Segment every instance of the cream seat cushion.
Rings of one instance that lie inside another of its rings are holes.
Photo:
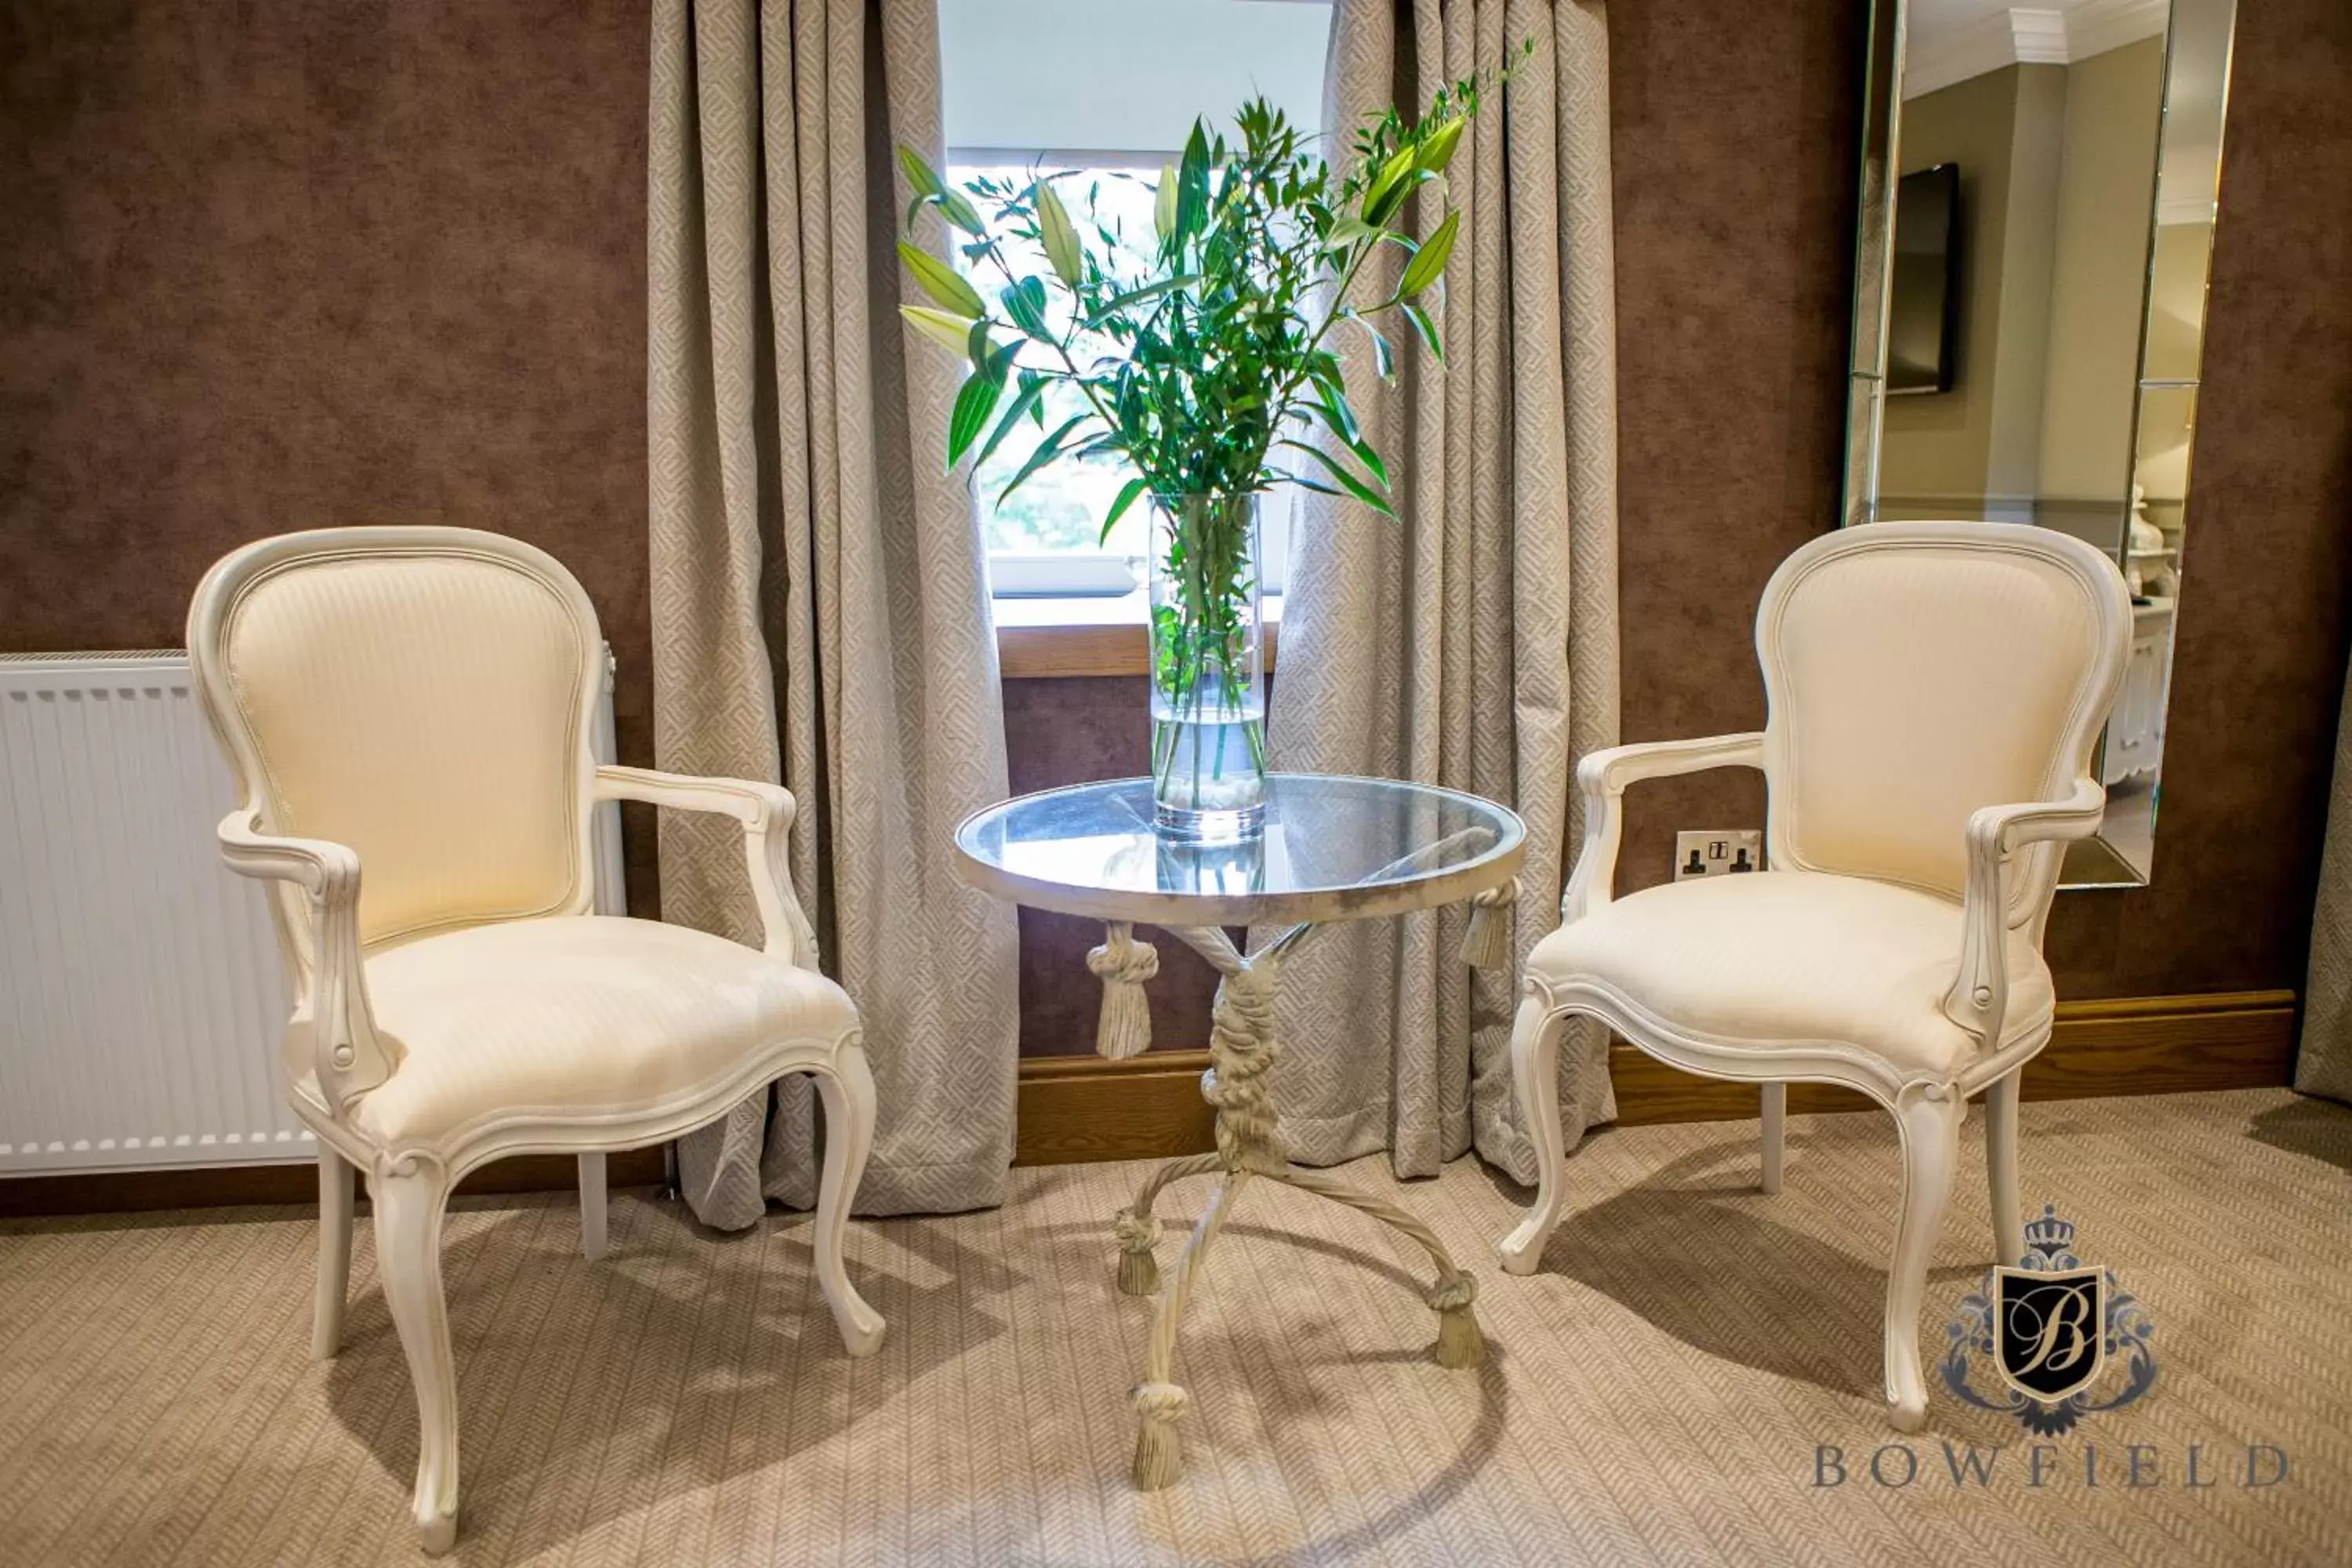
[[[364,963],[378,1027],[396,1038],[405,1053],[393,1075],[359,1101],[355,1121],[370,1139],[388,1146],[436,1142],[479,1119],[549,1117],[575,1121],[604,1110],[642,1111],[700,1088],[745,1065],[761,1047],[800,1037],[830,1043],[858,1025],[847,994],[827,978],[747,947],[688,928],[621,918],[568,917],[496,923],[428,937],[374,952]]]
[[[1833,1043],[1860,1047],[1902,1068],[1948,1075],[1978,1055],[1976,1039],[1945,1016],[1940,1005],[1956,977],[1962,946],[1962,909],[1959,902],[1908,888],[1858,877],[1777,870],[1668,884],[1628,895],[1559,929],[1534,947],[1528,971],[1556,985],[1579,978],[1597,980],[1673,1028],[1718,1043],[1766,1050]],[[2013,1038],[2048,1024],[2055,1004],[2049,971],[2023,932],[2011,931],[2006,1037]]]

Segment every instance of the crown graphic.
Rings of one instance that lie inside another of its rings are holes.
[[[2045,1205],[2043,1215],[2025,1226],[2025,1240],[2029,1248],[2053,1258],[2071,1251],[2075,1230],[2074,1224],[2055,1216],[2054,1205]]]

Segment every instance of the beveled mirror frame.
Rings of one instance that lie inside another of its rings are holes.
[[[2164,43],[2161,95],[2141,269],[2137,360],[2129,390],[2129,437],[2113,521],[2118,567],[2153,566],[2172,593],[2137,595],[2132,672],[2099,749],[2099,776],[2112,785],[2110,820],[2099,837],[2073,846],[2063,867],[2063,887],[2141,887],[2151,879],[2181,560],[2179,518],[2185,511],[2203,336],[2204,310],[2237,0],[2044,0],[2042,8],[1990,11],[1969,25],[1980,35],[2014,27],[2012,63],[2072,63],[2066,47],[2068,19],[2085,32],[2124,26],[2160,18]],[[1904,169],[1902,141],[1905,76],[1916,0],[1873,0],[1869,15],[1859,159],[1854,300],[1849,363],[1847,437],[1840,524],[1864,524],[1879,518],[1896,189]],[[2150,363],[2159,323],[2155,295],[2160,230],[2187,205],[2202,202],[2206,220],[2201,250],[2167,255],[2198,266],[2195,318],[2184,344],[2172,311],[2162,364]],[[2179,495],[2159,503],[2176,510],[2161,552],[2133,552],[2134,488],[2158,456],[2179,466]],[[1989,513],[2002,499],[1988,496],[1983,507]]]

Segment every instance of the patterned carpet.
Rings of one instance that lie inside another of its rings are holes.
[[[446,1258],[459,1366],[465,1480],[457,1561],[467,1563],[1834,1563],[2352,1562],[2352,1112],[2276,1091],[2028,1106],[2024,1190],[2079,1224],[2078,1251],[2114,1268],[2151,1315],[2160,1373],[2152,1394],[2053,1441],[2040,1489],[2028,1486],[2026,1433],[1937,1389],[1909,1487],[1874,1483],[1870,1455],[1889,1440],[1877,1395],[1881,1264],[1896,1202],[1891,1124],[1874,1116],[1795,1119],[1785,1194],[1753,1193],[1752,1123],[1603,1131],[1570,1162],[1578,1207],[1532,1279],[1502,1277],[1487,1252],[1520,1200],[1470,1161],[1399,1190],[1371,1161],[1350,1173],[1425,1215],[1478,1269],[1493,1358],[1480,1373],[1438,1370],[1414,1258],[1359,1215],[1261,1183],[1245,1196],[1196,1298],[1178,1370],[1192,1393],[1186,1480],[1150,1498],[1128,1489],[1129,1405],[1151,1304],[1113,1291],[1108,1224],[1139,1167],[1031,1168],[998,1213],[853,1226],[853,1267],[892,1332],[877,1359],[845,1361],[813,1289],[804,1216],[780,1215],[737,1239],[698,1233],[675,1205],[616,1194],[612,1254],[582,1261],[569,1200],[469,1205],[452,1217]],[[361,1226],[348,1349],[323,1366],[306,1354],[313,1224],[299,1210],[248,1210],[0,1226],[0,1562],[17,1563],[416,1562],[405,1503],[415,1444],[412,1399]],[[1973,1138],[1954,1219],[1936,1260],[1922,1331],[1931,1347],[1987,1262],[1981,1155]],[[1944,1441],[2001,1450],[1986,1482],[1952,1480]],[[2247,1444],[2286,1454],[2284,1481],[2244,1487]],[[1815,1486],[1819,1444],[1844,1450],[1846,1485]],[[1194,1213],[1205,1185],[1182,1184],[1165,1212]],[[2128,1487],[2129,1445],[2143,1445],[2141,1488]],[[2211,1487],[2185,1486],[2190,1444]]]

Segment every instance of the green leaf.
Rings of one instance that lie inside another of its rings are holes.
[[[944,217],[953,226],[977,237],[986,237],[985,226],[976,211],[961,193],[950,189],[943,191],[935,198]]]
[[[947,465],[951,470],[985,426],[1003,390],[1004,379],[1001,370],[992,375],[985,369],[974,372],[965,382],[953,405],[949,430]]]
[[[1168,278],[1121,293],[1104,302],[1084,324],[1090,331],[1098,328],[1129,306],[1201,281],[1197,275],[1188,274]]]
[[[1062,454],[1061,443],[1073,428],[1083,422],[1087,416],[1081,415],[1071,417],[1042,441],[997,496],[997,504],[1001,505],[1024,481]]]
[[[1370,338],[1374,355],[1376,372],[1382,381],[1392,381],[1394,376],[1393,353],[1386,338],[1367,320],[1350,310],[1349,315]]]
[[[1362,210],[1364,219],[1377,226],[1390,209],[1386,199],[1401,188],[1405,176],[1413,170],[1416,148],[1409,146],[1400,149],[1390,158],[1366,191]]]
[[[1005,407],[997,423],[973,459],[974,470],[984,467],[1024,413],[1035,411],[1045,386],[1045,379],[1025,370],[1022,374],[1015,396]]]
[[[1042,180],[1035,184],[1035,205],[1041,244],[1053,268],[1065,284],[1076,286],[1081,271],[1081,247],[1071,220],[1051,184]]]
[[[1366,216],[1372,223],[1385,225],[1400,212],[1408,197],[1423,183],[1443,182],[1444,176],[1433,172],[1415,167],[1408,169],[1404,176],[1368,207]]]
[[[1399,286],[1400,296],[1408,296],[1418,293],[1433,284],[1442,274],[1455,242],[1460,215],[1458,210],[1449,213],[1435,232],[1432,234],[1406,267]]]
[[[1105,519],[1097,543],[1106,542],[1113,528],[1123,514],[1149,489],[1149,480],[1139,476],[1130,479],[1119,491]]]
[[[1204,121],[1196,120],[1186,143],[1178,174],[1174,237],[1179,245],[1202,230],[1207,219],[1209,155]]]
[[[1342,392],[1335,386],[1320,386],[1323,395],[1314,405],[1326,422],[1343,441],[1352,443],[1361,438],[1360,426],[1351,406]]]
[[[1466,120],[1458,118],[1448,122],[1432,134],[1423,145],[1417,163],[1419,167],[1433,172],[1444,171],[1454,153],[1467,123]]]
[[[1386,468],[1375,449],[1360,437],[1342,438],[1349,450],[1363,463],[1382,489],[1386,489],[1390,482]]]
[[[943,194],[946,187],[925,160],[910,147],[901,143],[898,149],[898,160],[909,184],[919,195],[935,197]]]
[[[1031,277],[1022,279],[1003,289],[1001,296],[1008,315],[1015,325],[1032,338],[1045,342],[1055,342],[1045,315],[1045,296],[1043,280]]]
[[[1402,303],[1402,310],[1438,363],[1444,364],[1444,353],[1437,329],[1425,310],[1419,303],[1408,300]]]
[[[1312,446],[1294,440],[1285,439],[1281,445],[1297,450],[1311,458],[1355,498],[1385,515],[1394,517],[1394,511],[1388,500],[1331,457]]]
[[[940,306],[969,321],[986,313],[981,296],[961,274],[940,260],[902,240],[897,245],[900,258],[927,294]]]
[[[967,320],[930,307],[901,305],[900,312],[908,324],[961,356],[966,353],[971,323]]]

